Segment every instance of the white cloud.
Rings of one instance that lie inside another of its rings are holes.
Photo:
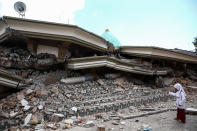
[[[25,3],[27,8],[27,10],[25,14],[25,18],[48,21],[64,23],[68,23],[68,20],[70,24],[74,24],[74,12],[78,10],[80,10],[84,8],[85,0],[20,0],[20,1]],[[0,15],[13,16],[17,17],[19,16],[17,12],[15,12],[14,7],[14,3],[18,1],[19,0],[0,0],[1,5],[2,7],[1,11],[2,11]]]

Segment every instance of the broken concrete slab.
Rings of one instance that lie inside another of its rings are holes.
[[[124,59],[119,59],[115,57],[109,56],[94,56],[92,57],[74,58],[67,60],[68,61],[67,68],[76,70],[79,69],[85,69],[101,67],[106,67],[121,71],[133,73],[137,74],[148,75],[167,75],[167,71],[165,70],[154,70],[150,68],[144,68],[143,66],[139,66],[139,64],[134,64],[136,63],[127,62],[130,60]]]
[[[38,107],[39,110],[42,110],[43,108],[42,104],[41,106],[40,104]]]
[[[62,114],[54,113],[50,118],[50,122],[58,122],[62,120],[64,119],[62,118],[66,117]]]
[[[30,124],[35,125],[37,125],[39,123],[38,116],[36,115],[32,115],[32,117],[30,123]]]
[[[90,74],[88,74],[83,76],[77,77],[68,78],[64,79],[61,79],[61,82],[68,84],[81,83],[86,81],[90,81],[94,80],[94,76]]]
[[[172,85],[172,83],[174,80],[174,78],[166,77],[163,78],[164,86],[169,86],[171,83]]]
[[[66,119],[65,118],[64,123],[68,124],[72,124],[71,125],[75,122],[71,119]]]
[[[27,89],[25,93],[27,95],[31,94],[33,91],[34,90],[28,89]]]
[[[4,119],[4,118],[8,119],[9,118],[9,114],[5,112],[0,112],[0,120]]]
[[[46,127],[51,129],[56,130],[57,128],[56,124],[54,123],[49,123],[51,124],[47,124]]]
[[[22,106],[24,106],[24,107],[28,105],[28,101],[27,101],[24,99],[23,99],[20,101]]]
[[[25,117],[24,124],[25,125],[26,125],[30,122],[32,115],[31,113],[29,114]]]
[[[197,109],[193,108],[187,108],[186,111],[187,114],[193,115],[197,115]]]
[[[20,101],[25,98],[24,94],[22,93],[18,93],[17,95],[17,99]]]
[[[94,122],[92,121],[87,121],[85,125],[83,126],[87,128],[95,126]]]

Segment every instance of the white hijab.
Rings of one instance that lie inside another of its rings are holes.
[[[174,86],[174,89],[175,87],[178,91],[177,94],[181,94],[185,96],[183,97],[186,97],[186,94],[181,84],[180,83],[176,83]]]

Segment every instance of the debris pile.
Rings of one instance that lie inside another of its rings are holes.
[[[30,74],[35,70],[45,70],[50,68],[53,66],[58,64],[57,59],[56,61],[56,56],[51,54],[43,53],[37,55],[33,55],[25,48],[13,47],[9,47],[1,46],[0,49],[0,66],[7,69],[15,69],[13,70],[16,75],[20,75],[26,78],[29,74]]]
[[[77,119],[83,116],[123,109],[130,106],[138,106],[143,104],[152,103],[168,99],[168,95],[164,94],[159,90],[155,90],[148,87],[137,86],[130,82],[121,80],[118,78],[114,80],[108,79],[100,79],[96,81],[88,81],[83,83],[75,84],[66,84],[60,81],[58,81],[55,83],[47,86],[41,82],[41,78],[47,75],[41,75],[36,79],[40,79],[40,82],[34,80],[34,84],[30,87],[21,91],[8,96],[7,98],[0,100],[1,118],[1,129],[9,128],[13,126],[17,126],[29,128],[36,128],[36,125],[43,124],[48,128],[57,128],[57,125],[53,124],[63,121],[66,121],[67,124],[72,124],[72,120],[65,120],[74,117],[77,118],[75,122],[80,123],[84,120]],[[92,126],[94,123],[86,121],[85,126]],[[49,123],[48,126],[44,124]],[[98,116],[97,118],[102,118]],[[69,125],[66,126],[69,128]]]
[[[118,126],[122,131],[128,123],[127,119],[136,118],[159,113],[171,110],[175,110],[174,106],[169,106],[169,101],[176,99],[168,96],[169,87],[173,86],[177,82],[182,84],[187,94],[187,100],[189,104],[196,100],[192,97],[197,93],[197,70],[196,66],[197,62],[197,55],[191,52],[178,50],[171,50],[154,47],[129,47],[125,46],[116,48],[110,43],[94,34],[76,26],[53,24],[46,22],[36,21],[7,17],[3,17],[0,21],[1,26],[0,41],[0,93],[7,90],[9,95],[3,93],[2,99],[0,99],[0,130],[50,130],[63,130],[78,126],[86,128],[97,126],[99,131],[103,131],[108,128],[102,123],[112,120],[111,125]],[[152,130],[152,125],[141,124],[140,130]],[[188,114],[196,114],[196,108],[192,106],[187,111]],[[86,117],[94,117],[92,120]],[[68,69],[77,70],[79,71],[72,71]],[[13,91],[11,95],[9,89]],[[114,130],[110,126],[109,130]],[[139,120],[134,121],[139,123]],[[192,94],[191,97],[188,93]]]
[[[163,110],[156,111],[155,109],[147,108],[148,104],[164,101],[165,103],[170,97],[168,95],[168,87],[173,86],[174,83],[179,82],[184,86],[186,91],[193,92],[197,84],[194,82],[197,75],[194,70],[188,70],[188,73],[174,71],[174,76],[158,77],[156,75],[156,80],[155,84],[150,78],[143,78],[141,79],[134,76],[118,74],[105,74],[101,73],[97,76],[95,73],[84,75],[85,73],[81,73],[65,69],[60,71],[59,66],[54,72],[52,67],[58,65],[56,58],[54,55],[45,54],[33,55],[25,49],[21,48],[8,48],[2,47],[0,51],[0,66],[16,75],[19,75],[25,78],[31,79],[33,85],[29,85],[24,89],[16,93],[14,93],[5,98],[0,100],[0,130],[15,128],[26,129],[33,129],[37,130],[42,129],[67,129],[73,126],[80,126],[88,128],[96,125],[93,120],[85,120],[84,116],[91,115],[95,115],[95,119],[104,121],[114,120],[113,124],[115,125],[119,124],[124,125],[124,122],[116,122],[115,120],[126,118],[113,112],[122,109],[134,107],[137,111],[154,111],[150,113],[145,113],[145,115],[152,114],[155,112],[162,112]],[[101,114],[107,112],[111,112],[109,117]],[[139,106],[145,106],[145,109],[137,109]],[[138,117],[140,115],[132,115],[128,118]],[[104,126],[99,126],[99,130],[103,130]],[[153,89],[153,87],[160,88],[158,89]],[[130,112],[134,111],[132,108]],[[143,127],[144,129],[148,127]]]

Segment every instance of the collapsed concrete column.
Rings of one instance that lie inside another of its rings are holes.
[[[32,53],[30,54],[36,55],[37,53],[37,42],[33,40],[26,40],[28,50]]]
[[[68,48],[70,44],[69,42],[64,42],[58,45],[59,52],[58,53],[58,62],[64,62],[65,58],[66,58],[70,57],[70,53],[68,49]]]

